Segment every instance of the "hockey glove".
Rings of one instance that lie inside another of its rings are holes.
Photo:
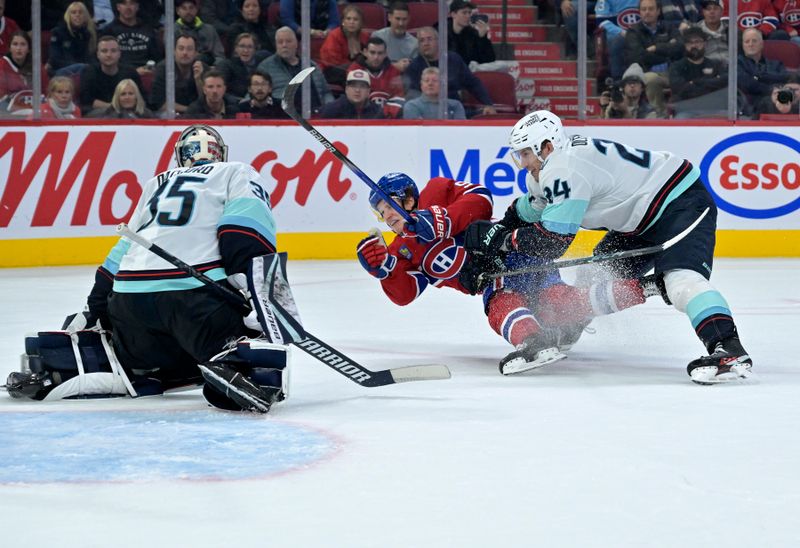
[[[474,256],[492,259],[499,257],[504,257],[510,249],[508,241],[511,233],[504,225],[491,223],[490,221],[480,220],[472,223],[468,226],[465,232],[465,249]]]
[[[493,259],[488,259],[471,256],[459,273],[459,282],[472,296],[483,292],[491,283],[493,279],[490,275],[503,271],[505,266],[502,258],[496,257]]]
[[[448,238],[450,235],[452,224],[451,219],[448,217],[446,209],[434,205],[429,209],[418,210],[410,215],[415,222],[406,224],[406,233],[415,237],[422,243],[429,243],[433,241]]]
[[[87,307],[84,311],[74,314],[69,315],[63,322],[62,329],[71,334],[73,334],[79,331],[90,330],[95,330],[100,328],[97,317]]]
[[[389,276],[395,267],[397,262],[396,257],[388,253],[388,249],[384,240],[380,232],[377,228],[370,229],[370,235],[359,242],[357,249],[357,254],[360,263],[365,270],[373,276],[381,280]]]

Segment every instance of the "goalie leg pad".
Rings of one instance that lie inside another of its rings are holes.
[[[34,336],[25,337],[26,354],[22,361],[30,370],[24,379],[18,375],[13,382],[9,376],[9,385],[27,386],[25,390],[20,392],[21,396],[39,400],[55,400],[68,398],[108,396],[137,395],[126,373],[117,359],[105,331],[81,331],[71,334],[65,331],[41,332]]]

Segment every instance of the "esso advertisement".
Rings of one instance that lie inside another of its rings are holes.
[[[724,139],[710,149],[700,163],[700,168],[720,210],[745,219],[771,219],[790,215],[800,208],[800,141],[787,135],[771,132],[747,132]]]

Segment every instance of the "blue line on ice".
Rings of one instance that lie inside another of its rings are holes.
[[[323,433],[297,425],[278,422],[262,416],[240,415],[209,410],[169,412],[160,411],[44,412],[16,412],[0,413],[0,431],[2,435],[0,446],[0,483],[77,482],[187,480],[234,480],[273,475],[314,463],[336,451],[336,443]]]

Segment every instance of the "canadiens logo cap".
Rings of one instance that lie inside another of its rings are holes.
[[[370,77],[368,73],[365,70],[358,69],[350,71],[348,74],[346,81],[348,84],[352,82],[359,82],[364,83],[368,86],[371,84]]]

